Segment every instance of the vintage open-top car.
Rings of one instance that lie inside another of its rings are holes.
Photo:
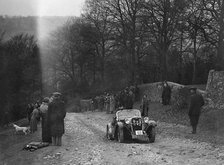
[[[113,139],[119,140],[117,141],[121,143],[126,140],[139,139],[145,139],[147,138],[150,143],[154,142],[156,133],[155,131],[156,123],[154,120],[149,120],[149,118],[147,117],[142,117],[141,114],[140,110],[136,109],[123,109],[125,110],[120,110],[116,112],[116,116],[114,117],[112,122],[107,124],[106,133],[106,137],[110,140],[115,140]]]

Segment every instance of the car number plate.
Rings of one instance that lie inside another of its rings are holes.
[[[136,130],[136,135],[143,135],[143,131],[142,130],[138,130],[137,132]]]

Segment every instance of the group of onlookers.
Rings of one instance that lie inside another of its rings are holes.
[[[171,94],[171,88],[168,84],[167,81],[164,81],[162,84],[163,90],[162,88],[162,93],[161,98],[163,106],[164,105],[168,105],[170,104]],[[147,95],[148,94],[144,94],[142,98],[141,104],[140,108],[141,106],[141,113],[142,113],[141,115],[145,117],[148,116],[149,108],[150,101]]]
[[[30,127],[31,133],[33,133],[38,130],[37,129],[38,122],[41,118],[42,134],[42,141],[45,142],[52,143],[52,145],[56,145],[60,146],[61,144],[61,140],[62,136],[64,133],[64,120],[66,113],[65,107],[65,103],[62,98],[61,94],[57,92],[54,92],[50,98],[47,97],[43,99],[41,104],[36,103],[34,106],[30,105],[28,105],[27,109],[28,119],[30,123]]]
[[[138,88],[136,85],[135,87],[131,86],[132,87],[126,87],[125,89],[120,91],[116,93],[106,93],[105,91],[104,95],[97,96],[92,99],[93,107],[93,109],[98,109],[102,111],[104,110],[108,113],[113,113],[122,108],[125,109],[132,109],[133,107],[134,102],[138,97],[139,93],[138,92]]]
[[[98,109],[102,111],[104,110],[108,113],[113,113],[119,109],[132,109],[134,104],[134,102],[139,100],[139,89],[136,84],[135,86],[126,87],[126,88],[120,91],[115,94],[111,93],[104,93],[104,95],[97,96],[92,99],[93,109]],[[167,82],[165,80],[163,83],[162,100],[162,104],[164,105],[168,105],[170,104],[171,94],[171,89]],[[149,104],[149,100],[147,95],[145,94],[144,93],[142,100],[141,106],[142,112],[142,116],[148,116]]]

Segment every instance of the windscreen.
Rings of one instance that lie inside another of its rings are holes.
[[[137,117],[141,117],[141,112],[137,109],[132,109],[128,110],[130,109],[124,109],[126,110],[121,110],[116,113],[116,116],[117,120],[123,120],[127,118]]]

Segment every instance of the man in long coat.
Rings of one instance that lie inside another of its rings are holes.
[[[115,110],[115,98],[113,94],[110,96],[110,113],[113,113]]]
[[[126,95],[124,90],[122,90],[121,92],[120,90],[118,97],[119,103],[118,107],[124,107],[125,105]]]
[[[133,108],[134,100],[134,95],[132,91],[128,89],[126,89],[125,96],[125,104],[124,108],[127,109],[132,109]]]
[[[147,96],[146,93],[143,97],[142,102],[142,116],[144,117],[148,117],[149,103],[149,101]]]
[[[34,107],[32,104],[28,104],[27,109],[27,117],[30,124],[31,119],[31,115],[33,111]]]
[[[50,124],[48,120],[48,108],[49,98],[44,98],[42,103],[40,107],[40,113],[42,120],[41,119],[42,123],[41,121],[42,129],[42,141],[45,142],[51,143],[52,142],[50,128]]]
[[[202,95],[199,94],[195,91],[198,89],[194,88],[191,88],[190,90],[191,94],[190,99],[189,112],[188,116],[189,114],[190,121],[192,128],[192,133],[195,134],[196,132],[198,122],[201,112],[201,108],[204,104],[204,100],[202,96]]]
[[[38,105],[36,103],[34,106],[34,109],[31,115],[30,125],[30,129],[31,133],[33,133],[37,131],[38,119],[39,121],[40,114],[38,109]]]
[[[171,94],[171,89],[167,82],[165,80],[163,84],[162,99],[162,104],[165,105],[169,105],[170,104]]]
[[[110,111],[110,97],[109,93],[107,94],[106,95],[104,99],[105,107],[106,114],[107,113],[111,112]]]
[[[103,111],[104,109],[104,96],[102,95],[100,96],[99,97],[99,101],[98,99],[99,103],[99,107],[100,111]]]
[[[64,101],[61,98],[61,94],[57,92],[56,92],[54,93],[53,94],[53,101],[51,102],[50,103],[48,107],[48,116],[50,124],[50,127],[52,139],[52,144],[54,145],[61,146],[61,140],[62,136],[64,133],[64,119],[66,114],[65,105]]]

